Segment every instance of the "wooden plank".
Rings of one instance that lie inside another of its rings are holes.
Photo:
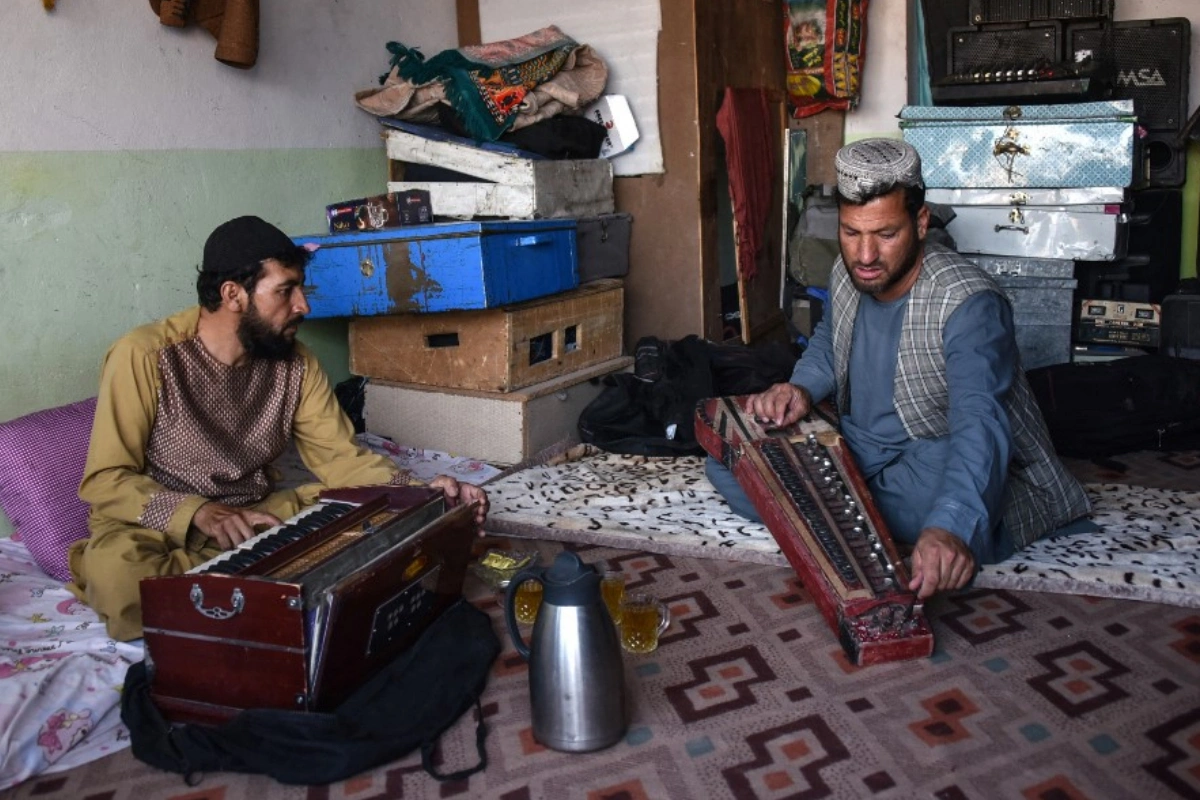
[[[614,212],[611,166],[607,161],[595,167],[589,162],[550,162],[551,167],[537,172],[535,185],[513,185],[494,183],[422,182],[388,182],[388,191],[424,190],[429,192],[432,210],[436,218],[474,219],[480,217],[494,217],[514,219],[550,219],[588,217]],[[572,169],[571,165],[581,163],[590,165],[582,169]]]
[[[844,142],[845,111],[827,110],[806,118],[789,120],[789,130],[803,130],[807,133],[806,152],[807,184],[812,185],[836,185],[836,175],[834,165],[835,155]]]
[[[383,380],[485,391],[510,392],[623,355],[623,282],[610,278],[592,283],[575,290],[499,309],[352,319],[349,328],[350,368],[353,373]]]
[[[535,165],[561,162],[537,161],[506,153],[486,150],[454,142],[430,138],[390,128],[384,134],[387,155],[389,159],[452,169],[457,172],[497,183],[518,186],[532,186],[535,182]]]
[[[481,25],[478,0],[456,0],[456,6],[458,37],[458,43],[460,47],[465,46],[482,44]]]

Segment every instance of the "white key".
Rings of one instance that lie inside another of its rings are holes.
[[[299,512],[280,524],[258,534],[242,543],[236,548],[226,551],[215,557],[189,570],[186,574],[192,574],[206,572],[223,562],[269,538],[278,533],[283,527],[297,523],[325,508],[328,504],[323,502],[319,502],[314,505]]]

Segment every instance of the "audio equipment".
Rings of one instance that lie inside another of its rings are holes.
[[[1113,13],[1113,0],[968,0],[968,16],[971,24],[980,24],[1031,21],[1049,19],[1072,20],[1096,18],[1112,19]]]
[[[1178,131],[1187,119],[1190,64],[1190,23],[1186,17],[1111,23],[1073,23],[1067,27],[1066,53],[1074,59],[1090,57],[1097,61],[1111,63],[1114,72],[1113,99],[1133,99],[1140,124],[1149,131]]]

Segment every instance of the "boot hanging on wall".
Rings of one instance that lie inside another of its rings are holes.
[[[244,69],[252,67],[256,63],[258,47],[259,0],[150,0],[150,5],[162,24],[172,27],[184,27],[192,23],[199,24],[218,40],[214,58],[228,65]]]

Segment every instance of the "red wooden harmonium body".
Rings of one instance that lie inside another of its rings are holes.
[[[152,697],[167,720],[218,724],[251,707],[328,712],[410,645],[441,612],[459,598],[475,532],[474,506],[447,507],[441,491],[422,487],[368,487],[324,492],[318,503],[274,528],[184,574],[144,579],[140,584],[146,653]]]
[[[843,646],[851,663],[862,665],[930,656],[934,645],[931,629],[915,594],[906,588],[910,578],[883,520],[843,438],[832,426],[817,419],[804,420],[785,429],[767,429],[745,411],[747,396],[701,400],[696,413],[696,438],[703,448],[732,471]]]

